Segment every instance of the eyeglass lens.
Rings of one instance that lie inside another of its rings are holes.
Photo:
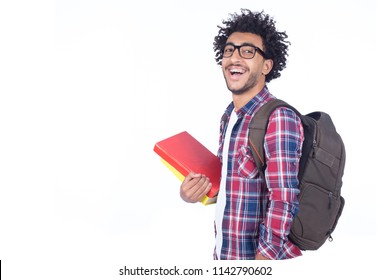
[[[238,49],[239,53],[239,55],[243,58],[250,59],[254,57],[256,52],[256,48],[252,46],[249,45],[237,46],[230,44],[228,45],[226,45],[223,51],[223,57],[231,57],[233,54],[236,48]]]

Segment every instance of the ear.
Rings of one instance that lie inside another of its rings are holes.
[[[262,74],[266,75],[272,70],[273,64],[273,60],[271,59],[265,59],[264,62],[262,72]]]

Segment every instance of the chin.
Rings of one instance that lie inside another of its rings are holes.
[[[229,91],[236,95],[239,95],[243,93],[246,89],[245,89],[246,87],[245,86],[241,86],[241,87],[236,85],[234,86],[233,86],[226,81],[226,85]]]
[[[245,93],[245,91],[241,90],[230,90],[233,95],[241,95]]]
[[[229,84],[225,77],[225,79],[227,88],[235,95],[240,95],[244,94],[257,86],[257,80],[250,80],[244,83],[241,82],[240,84],[236,83],[238,82]]]
[[[234,88],[228,86],[228,89],[233,93],[231,94],[237,95],[241,95],[245,93],[245,92],[249,90],[249,88],[248,87]]]

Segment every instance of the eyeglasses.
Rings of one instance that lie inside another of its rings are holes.
[[[246,44],[239,46],[235,45],[231,43],[228,43],[224,46],[223,51],[223,56],[224,58],[228,58],[232,56],[235,50],[238,49],[239,54],[242,58],[247,59],[252,59],[255,55],[257,50],[266,60],[268,58],[267,57],[264,51],[257,47],[252,45]]]

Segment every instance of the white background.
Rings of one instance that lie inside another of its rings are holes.
[[[388,256],[388,226],[384,223],[388,218],[388,127],[384,100],[387,75],[380,65],[387,65],[384,56],[388,50],[380,38],[388,36],[384,23],[388,16],[384,5],[369,0],[333,1],[191,1],[60,0],[56,1],[0,1],[0,255],[3,279],[126,279],[130,277],[119,276],[119,269],[125,267],[196,267],[208,269],[221,265],[270,265],[274,267],[273,279],[287,278],[324,279],[341,276],[377,279],[386,270],[384,258]],[[153,150],[154,143],[186,129],[213,152],[217,151],[219,119],[231,99],[220,70],[214,61],[213,40],[223,19],[241,8],[262,10],[274,17],[279,31],[286,31],[291,42],[288,64],[281,77],[268,85],[272,93],[296,106],[304,113],[319,110],[329,112],[346,144],[347,161],[342,192],[347,202],[332,243],[327,242],[318,252],[304,252],[302,257],[290,261],[261,263],[245,262],[212,262],[214,206],[183,203],[178,194],[180,183],[161,163]]]

